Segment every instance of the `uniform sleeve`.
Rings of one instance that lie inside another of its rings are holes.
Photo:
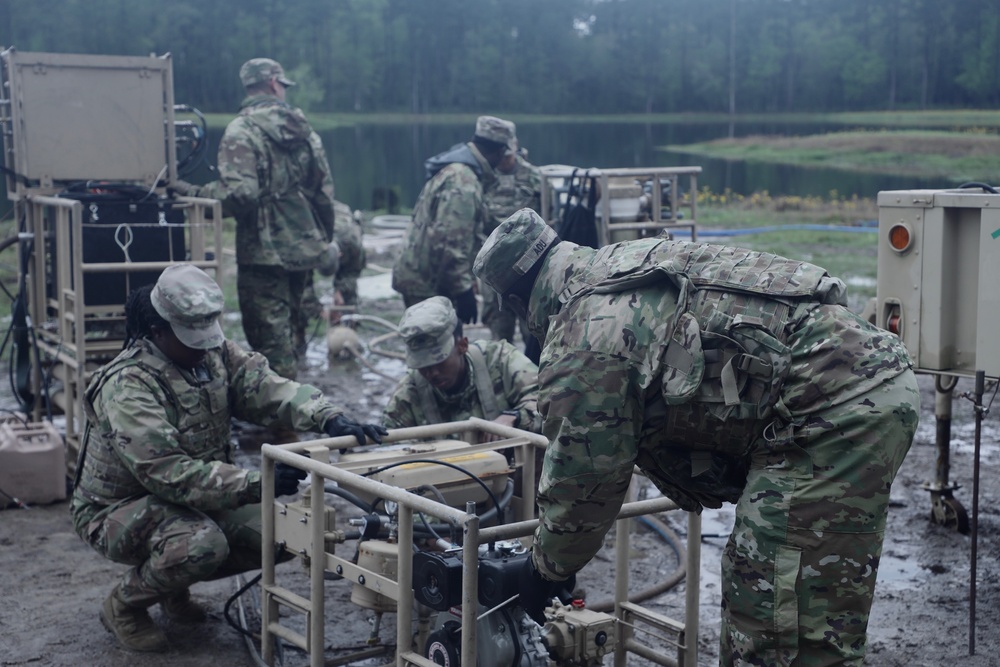
[[[419,403],[416,387],[407,373],[397,386],[383,411],[382,425],[388,429],[395,429],[423,425],[417,407]]]
[[[527,173],[528,200],[526,206],[534,210],[544,217],[545,216],[541,209],[541,193],[543,185],[543,181],[541,171],[536,166],[526,163],[525,165]]]
[[[324,231],[328,240],[333,240],[335,225],[334,184],[330,167],[319,135],[312,131],[309,139],[313,157],[313,163],[307,187],[303,191],[310,204],[319,225]]]
[[[494,342],[496,361],[490,364],[490,368],[499,368],[503,397],[508,410],[516,410],[519,414],[519,427],[536,433],[541,432],[541,417],[537,407],[538,391],[538,367],[515,347],[506,341]]]
[[[641,392],[636,390],[629,359],[585,348],[547,355],[539,376],[540,392],[539,405],[544,418],[543,433],[548,439],[538,498],[540,525],[536,531],[533,557],[537,570],[550,580],[563,580],[586,565],[602,546],[604,537],[616,518],[628,488],[637,454],[638,434],[641,427]]]
[[[256,209],[260,198],[261,187],[258,174],[258,152],[253,131],[238,117],[227,128],[222,139],[218,153],[218,163],[219,179],[198,188],[198,196],[217,199],[223,203],[223,213],[227,216],[240,216]]]
[[[205,461],[194,458],[181,447],[181,438],[176,426],[177,414],[166,393],[151,376],[135,368],[124,370],[104,386],[99,397],[110,429],[110,439],[120,460],[149,493],[170,502],[206,511],[235,508],[250,503],[260,502],[260,473],[219,461]]]
[[[226,362],[230,376],[229,399],[234,417],[253,423],[265,426],[278,426],[289,430],[321,432],[328,419],[345,412],[328,401],[318,388],[281,377],[271,370],[265,357],[258,353],[245,351],[228,339],[225,343],[226,349]]]
[[[435,220],[430,232],[437,237],[431,246],[441,250],[438,286],[441,294],[454,297],[472,288],[473,282],[472,265],[481,243],[480,233],[483,217],[483,206],[482,189],[475,177],[462,180],[456,173],[438,195]]]

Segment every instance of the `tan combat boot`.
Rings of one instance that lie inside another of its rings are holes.
[[[146,608],[128,605],[118,597],[117,586],[104,601],[100,614],[101,623],[128,649],[143,652],[165,652],[168,648],[168,642],[165,634],[153,623]]]
[[[191,599],[189,590],[185,589],[184,590],[164,598],[160,601],[161,608],[171,620],[186,623],[199,623],[207,620],[207,613],[203,607]]]

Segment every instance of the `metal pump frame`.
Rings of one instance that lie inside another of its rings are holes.
[[[462,667],[475,667],[478,587],[478,547],[488,542],[530,536],[539,523],[533,516],[535,490],[532,484],[523,484],[524,495],[515,506],[520,521],[481,529],[478,516],[362,476],[328,461],[333,451],[357,444],[352,436],[277,445],[262,445],[263,564],[262,569],[262,658],[269,666],[274,664],[276,639],[280,638],[308,652],[311,667],[324,666],[324,571],[331,571],[397,602],[396,666],[437,667],[434,662],[411,650],[413,613],[412,566],[413,514],[423,512],[462,528],[463,546]],[[628,601],[629,525],[633,517],[679,509],[670,499],[663,497],[624,504],[618,516],[615,573],[615,616],[619,630],[614,657],[615,667],[625,667],[630,652],[664,667],[696,667],[699,605],[701,517],[697,514],[688,514],[687,577],[684,622],[674,620]],[[326,550],[328,533],[324,518],[324,484],[329,479],[348,491],[373,494],[398,504],[398,573],[395,581]],[[535,449],[547,446],[545,437],[472,417],[466,421],[390,430],[385,443],[422,439],[442,439],[463,432],[470,443],[477,432],[499,435],[505,439],[460,450],[464,454],[513,448],[524,480],[535,479]],[[291,510],[274,499],[274,467],[277,461],[311,473],[309,516]],[[276,584],[274,545],[280,532],[285,548],[309,559],[310,596],[309,600]],[[639,622],[676,636],[676,655],[665,654],[636,640],[634,630]],[[306,615],[307,634],[299,633],[279,622],[279,604]],[[406,455],[379,460],[382,466],[408,459]],[[456,453],[452,450],[437,454],[440,459]]]

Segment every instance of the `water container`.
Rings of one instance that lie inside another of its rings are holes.
[[[0,425],[0,491],[28,504],[43,504],[66,499],[66,473],[65,449],[61,436],[50,422],[22,422],[10,420]],[[0,494],[0,508],[11,500]]]

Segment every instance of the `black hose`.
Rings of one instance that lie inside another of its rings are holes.
[[[639,603],[660,595],[674,587],[686,577],[686,552],[679,537],[664,521],[654,516],[639,516],[638,520],[644,523],[661,537],[674,551],[678,558],[678,566],[665,580],[648,588],[635,592],[629,596],[628,601],[632,603]],[[615,604],[613,600],[603,600],[597,603],[587,603],[587,609],[599,612],[613,612]]]
[[[364,501],[353,493],[333,483],[328,483],[324,485],[324,492],[336,495],[346,500],[357,507],[363,510],[366,514],[370,514],[374,513],[374,506]]]
[[[1000,194],[994,187],[984,183],[978,182],[967,182],[958,186],[958,189],[971,189],[978,188],[983,190],[988,193],[993,194]]]

